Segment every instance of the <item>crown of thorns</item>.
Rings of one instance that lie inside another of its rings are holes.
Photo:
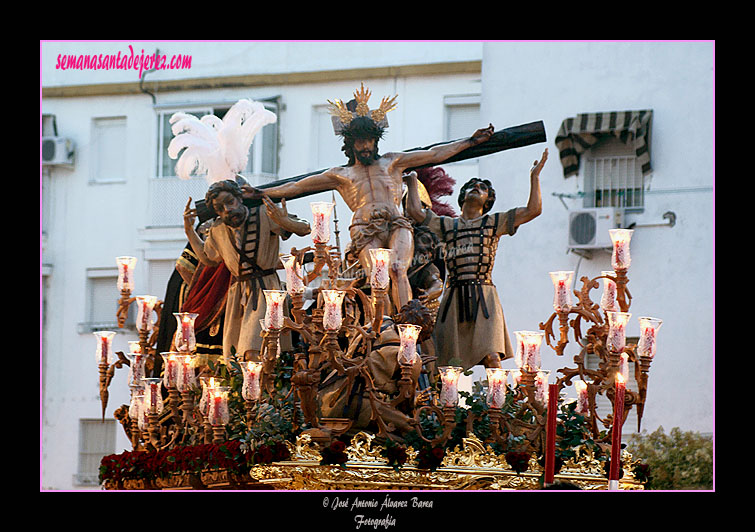
[[[368,101],[372,93],[361,82],[361,87],[354,92],[354,99],[355,107],[353,111],[349,109],[349,105],[338,99],[334,101],[328,100],[330,113],[333,117],[333,123],[336,134],[340,134],[342,130],[350,124],[356,117],[367,117],[373,120],[377,126],[384,129],[388,126],[386,114],[397,107],[396,103],[397,95],[391,98],[387,97],[383,98],[378,108],[371,110],[368,105]]]

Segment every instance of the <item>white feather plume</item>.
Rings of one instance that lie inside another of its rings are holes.
[[[178,159],[175,167],[177,175],[182,179],[188,179],[193,175],[203,175],[209,184],[226,179],[232,179],[246,167],[248,160],[250,147],[256,135],[265,125],[273,123],[277,120],[276,115],[263,107],[263,103],[242,99],[229,109],[222,120],[214,115],[205,115],[200,119],[187,113],[179,112],[171,116],[170,121],[174,137],[168,147],[168,155],[173,159]]]

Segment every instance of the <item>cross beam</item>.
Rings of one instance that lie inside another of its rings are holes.
[[[425,167],[434,166],[482,157],[510,149],[522,147],[546,141],[545,127],[542,121],[538,121],[507,128],[494,132],[488,141],[466,149],[440,163],[413,168],[408,171]],[[256,187],[263,190],[292,182],[296,182],[306,177],[322,173],[328,169],[322,169],[260,185]],[[424,150],[454,141],[445,141],[426,146],[414,148],[405,151],[415,151]],[[262,200],[245,200],[245,204],[252,207],[262,204]],[[286,199],[287,201],[311,195],[315,193],[303,193]],[[199,212],[204,209],[204,200],[196,200],[196,205]],[[277,203],[281,199],[272,199]]]

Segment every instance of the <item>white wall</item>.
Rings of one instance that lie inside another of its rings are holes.
[[[644,213],[627,215],[626,225],[635,221],[638,225],[664,222],[663,213],[670,210],[677,214],[675,227],[637,227],[631,242],[632,263],[628,273],[633,315],[627,335],[639,334],[638,316],[651,315],[665,320],[659,333],[658,352],[651,369],[648,396],[642,426],[651,432],[659,426],[712,433],[714,424],[713,365],[714,356],[713,313],[714,276],[713,231],[714,130],[713,103],[713,43],[551,43],[486,43],[484,47],[482,116],[499,128],[543,119],[548,142],[487,157],[480,162],[480,172],[497,183],[498,210],[526,204],[529,184],[528,170],[547,145],[550,156],[541,176],[543,215],[520,228],[515,237],[501,240],[494,276],[511,330],[535,329],[551,315],[553,291],[548,271],[578,269],[576,277],[600,275],[600,270],[610,270],[610,256],[606,253],[587,261],[566,252],[566,228],[568,211],[554,193],[575,193],[581,189],[581,176],[564,179],[554,138],[563,120],[579,113],[621,110],[652,109],[652,173]],[[573,342],[559,361],[547,346],[543,351],[543,368],[554,370],[572,365]],[[581,208],[581,200],[566,200],[570,208]],[[625,430],[637,430],[633,415]],[[595,302],[600,298],[600,289],[592,292]]]

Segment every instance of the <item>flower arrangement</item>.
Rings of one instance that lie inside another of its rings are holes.
[[[219,444],[206,444],[191,446],[181,446],[154,452],[132,451],[105,456],[101,461],[99,476],[100,483],[107,481],[117,482],[129,479],[143,479],[152,480],[178,473],[199,473],[203,471],[224,469],[236,473],[242,473],[248,470],[251,464],[251,455],[245,451],[243,441],[233,440]]]

